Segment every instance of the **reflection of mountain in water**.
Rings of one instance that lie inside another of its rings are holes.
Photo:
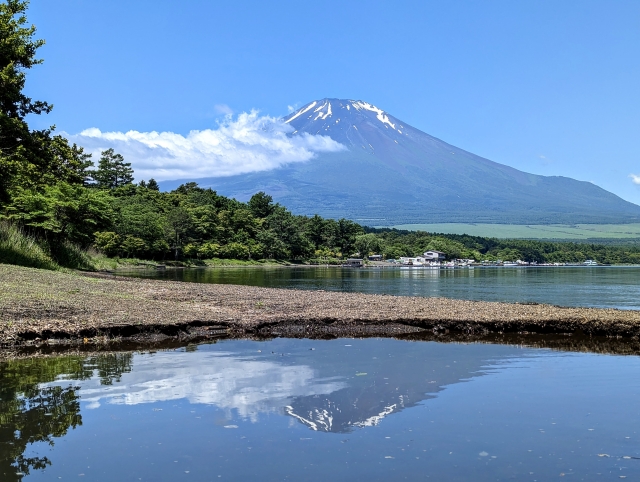
[[[333,358],[335,363],[347,367],[356,367],[363,371],[357,374],[352,373],[346,387],[326,395],[296,397],[285,409],[285,413],[316,431],[333,432],[349,432],[355,428],[376,426],[387,416],[413,406],[426,399],[432,398],[447,385],[456,383],[477,375],[487,361],[473,345],[466,346],[401,342],[386,340],[383,346],[393,348],[393,353],[384,353],[373,359],[370,355],[378,350],[352,353],[343,348],[343,356]],[[330,366],[321,366],[319,370],[321,376]],[[374,343],[380,340],[370,340]]]
[[[280,340],[268,343],[284,354],[259,352],[256,347],[265,348],[264,344],[229,342],[225,344],[226,351],[220,351],[217,346],[203,346],[189,352],[173,351],[135,356],[132,371],[120,370],[119,382],[107,386],[104,381],[96,378],[78,382],[78,393],[87,408],[97,408],[103,403],[132,405],[182,399],[194,403],[214,405],[231,415],[232,410],[242,418],[257,422],[259,413],[284,413],[316,431],[333,432],[347,432],[359,427],[375,426],[390,415],[434,396],[447,385],[453,384],[477,375],[487,363],[486,352],[481,346],[398,341],[387,339],[311,342],[296,340]],[[313,343],[314,350],[309,349],[308,343]]]

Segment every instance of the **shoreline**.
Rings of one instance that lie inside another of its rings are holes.
[[[103,346],[125,342],[154,343],[170,339],[178,340],[256,337],[260,338],[279,337],[322,338],[349,337],[411,337],[415,339],[445,336],[461,337],[460,341],[507,335],[530,336],[559,335],[577,340],[585,338],[622,339],[634,343],[640,338],[640,311],[591,308],[568,308],[548,305],[489,302],[367,294],[254,287],[243,285],[217,285],[123,277],[100,273],[67,273],[0,264],[0,346],[4,353],[19,347],[97,344]]]

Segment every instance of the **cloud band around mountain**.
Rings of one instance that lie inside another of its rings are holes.
[[[321,152],[336,152],[347,148],[327,136],[304,134],[289,136],[295,129],[276,117],[262,116],[256,111],[240,114],[235,118],[229,115],[215,129],[195,130],[185,136],[170,132],[103,132],[97,128],[91,128],[74,135],[64,134],[68,139],[93,154],[96,164],[102,150],[112,148],[132,164],[136,179],[154,178],[158,180],[187,179],[232,175],[269,170],[291,163],[308,161]]]

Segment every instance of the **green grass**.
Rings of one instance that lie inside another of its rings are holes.
[[[202,260],[206,266],[247,266],[284,265],[289,264],[281,261],[271,260],[246,260],[228,259],[212,258],[214,259]]]
[[[457,234],[466,234],[476,236],[515,239],[519,238],[528,239],[551,239],[574,240],[607,239],[627,239],[640,238],[640,224],[587,224],[565,225],[558,224],[546,225],[485,224],[440,223],[436,224],[408,224],[392,226],[397,229],[415,231],[419,230],[434,233]]]
[[[94,270],[95,266],[91,255],[84,250],[69,242],[65,241],[57,245],[52,246],[31,236],[22,229],[6,221],[0,221],[0,263],[52,270],[58,270],[63,268],[85,270]]]
[[[28,267],[52,270],[60,269],[60,265],[53,260],[48,252],[33,238],[29,236],[22,230],[4,221],[0,221],[0,263],[18,265]]]

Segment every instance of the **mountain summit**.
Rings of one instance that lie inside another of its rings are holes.
[[[293,136],[303,133],[328,136],[347,147],[344,151],[321,154],[307,162],[293,164],[265,172],[199,180],[200,185],[213,188],[222,194],[245,200],[258,191],[265,191],[294,212],[307,215],[318,214],[329,217],[345,217],[368,225],[439,222],[528,223],[619,223],[640,221],[640,208],[591,183],[558,176],[542,176],[531,174],[482,158],[420,131],[372,104],[363,101],[327,98],[311,102],[284,118],[284,122],[294,127]]]

